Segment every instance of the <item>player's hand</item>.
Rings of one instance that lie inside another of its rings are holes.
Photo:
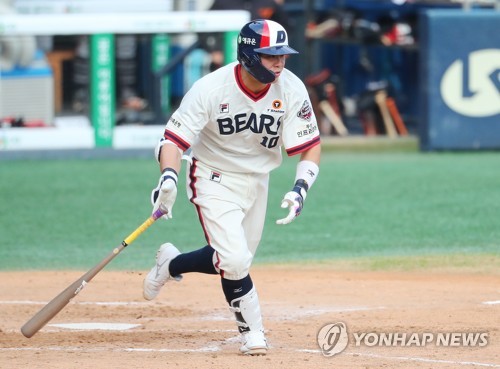
[[[160,177],[158,185],[151,193],[151,201],[153,205],[153,213],[162,205],[167,211],[165,215],[162,215],[164,219],[172,219],[172,208],[175,202],[177,194],[177,173],[172,169],[166,169]]]
[[[276,221],[276,224],[289,224],[301,213],[303,206],[304,199],[299,193],[294,191],[289,191],[291,192],[286,193],[283,199],[281,204],[281,208],[288,208],[290,213],[284,218],[280,219]]]

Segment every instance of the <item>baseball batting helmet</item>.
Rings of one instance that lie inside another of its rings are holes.
[[[248,72],[259,81],[266,84],[274,81],[275,77],[274,73],[263,66],[261,62],[260,54],[279,55],[297,54],[299,53],[288,45],[288,38],[286,30],[278,23],[270,20],[257,19],[250,22],[243,26],[238,37],[237,54],[237,59]]]

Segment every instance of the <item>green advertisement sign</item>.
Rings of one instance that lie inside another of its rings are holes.
[[[114,35],[110,34],[95,34],[90,37],[91,73],[90,100],[91,98],[91,121],[93,125],[95,133],[95,143],[96,147],[112,147],[113,132],[115,121],[115,58]]]
[[[227,64],[233,62],[237,60],[237,44],[239,33],[239,31],[233,31],[231,32],[225,32],[224,35],[224,52],[225,64]]]
[[[159,70],[169,62],[170,56],[170,49],[171,39],[169,35],[163,34],[158,34],[153,36],[152,41],[152,65],[153,71],[157,72]],[[161,78],[161,91],[160,89],[161,97],[161,107],[164,114],[168,113],[170,109],[170,80],[169,73]]]

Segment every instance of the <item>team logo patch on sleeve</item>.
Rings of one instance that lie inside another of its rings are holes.
[[[310,121],[310,120],[312,116],[312,108],[308,100],[305,100],[301,108],[297,114],[297,118],[298,117],[304,120]]]
[[[219,112],[222,113],[228,113],[229,111],[229,104],[227,103],[223,103],[219,105]]]

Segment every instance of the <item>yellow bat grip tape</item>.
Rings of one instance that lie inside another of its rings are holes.
[[[127,237],[126,237],[122,243],[125,247],[126,246],[130,244],[152,224],[154,223],[156,219],[152,216],[149,218],[141,225]]]

